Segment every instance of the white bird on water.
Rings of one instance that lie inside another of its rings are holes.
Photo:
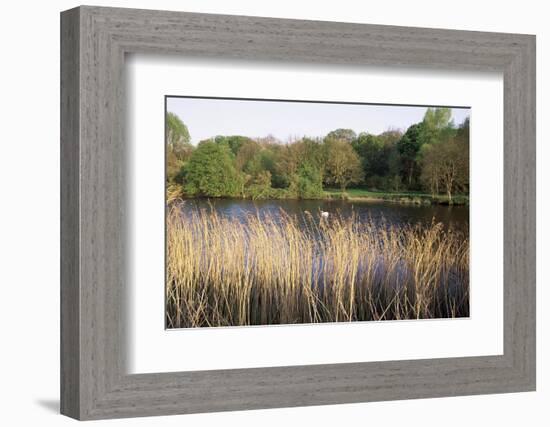
[[[321,217],[326,219],[327,218],[329,217],[329,212],[325,211],[321,211]]]

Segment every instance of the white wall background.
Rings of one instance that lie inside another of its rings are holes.
[[[0,69],[0,287],[2,294],[0,301],[0,361],[3,371],[0,377],[0,424],[10,426],[26,425],[59,426],[68,425],[74,421],[58,415],[59,350],[59,11],[76,6],[78,1],[47,1],[5,2],[0,19],[2,61]],[[545,3],[539,0],[495,1],[464,0],[455,2],[390,0],[372,2],[303,0],[256,1],[252,0],[192,0],[94,1],[98,5],[339,21],[537,34],[538,208],[538,392],[527,393],[314,407],[109,421],[109,425],[124,426],[171,425],[203,426],[314,425],[318,427],[350,424],[464,427],[469,425],[544,426],[550,424],[550,372],[547,360],[550,341],[548,304],[550,293],[544,288],[550,277],[544,266],[548,258],[548,227],[542,219],[549,214],[549,169],[542,169],[550,161],[548,145],[543,144],[550,136],[550,127],[544,121],[550,114],[550,30]]]

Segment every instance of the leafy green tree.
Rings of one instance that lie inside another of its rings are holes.
[[[363,178],[364,174],[361,165],[360,158],[350,144],[343,140],[326,139],[325,143],[326,149],[326,179],[328,183],[338,185],[343,193],[349,184],[360,182]]]
[[[221,144],[227,144],[231,150],[234,155],[237,155],[242,145],[249,142],[255,142],[250,138],[245,136],[237,135],[227,136],[223,136],[219,135],[214,138],[214,142]]]
[[[422,137],[421,135],[422,144],[433,144],[446,141],[453,137],[457,133],[453,123],[451,120],[451,108],[442,107],[440,108],[428,108],[423,119]]]
[[[396,143],[400,140],[403,135],[403,134],[400,130],[396,129],[388,129],[377,136],[382,140],[384,146],[388,148],[390,148],[396,145]]]
[[[248,195],[255,199],[260,198],[265,198],[272,193],[272,189],[271,185],[272,179],[272,175],[275,171],[275,160],[273,151],[270,149],[274,147],[266,143],[260,143],[253,140],[249,140],[242,143],[236,156],[235,161],[236,168],[240,172],[243,179],[242,182],[243,187],[241,191],[244,195]]]
[[[261,151],[259,156],[261,164],[265,170],[269,171],[271,175],[272,188],[284,189],[289,183],[284,175],[281,165],[281,158],[285,149],[284,145],[278,142],[260,142],[264,150]]]
[[[325,152],[322,139],[314,139],[305,137],[293,144],[294,148],[294,152],[293,153],[300,164],[308,163],[311,166],[318,170],[322,177],[326,159],[326,152]]]
[[[246,172],[250,174],[254,174],[258,173],[260,169],[262,169],[261,161],[259,157],[260,152],[262,151],[262,147],[257,142],[250,139],[242,142],[237,152],[236,151],[235,163],[238,170]]]
[[[311,198],[317,198],[323,195],[322,189],[323,175],[325,168],[325,151],[322,141],[309,138],[304,138],[288,144],[271,146],[273,155],[272,157],[264,156],[264,167],[269,165],[269,161],[273,161],[275,166],[272,180],[274,188],[285,188],[288,197]]]
[[[441,181],[441,172],[440,155],[439,151],[440,149],[439,145],[431,144],[425,144],[421,149],[421,158],[420,162],[421,166],[421,174],[420,179],[425,189],[431,192],[432,196],[439,194],[439,189]]]
[[[323,197],[322,175],[321,171],[315,166],[307,162],[300,164],[298,169],[297,180],[297,184],[298,196],[303,199],[313,199]]]
[[[469,190],[469,140],[463,133],[446,141],[433,144],[427,144],[422,147],[422,170],[421,179],[425,187],[434,195],[443,190],[447,196],[449,204],[453,203],[453,195],[457,193],[467,193]]]
[[[421,174],[420,178],[424,188],[428,189],[434,195],[444,190],[447,195],[449,203],[452,203],[452,197],[455,192],[469,192],[469,118],[457,129],[452,122],[450,109],[446,108],[427,109],[423,122],[424,144],[419,151],[418,158],[421,165]]]
[[[361,159],[362,166],[364,173],[366,179],[374,175],[386,175],[388,167],[386,152],[383,139],[378,136],[366,133],[361,133],[351,144]]]
[[[467,185],[468,157],[457,140],[453,139],[452,140],[434,145],[431,145],[424,158],[425,166],[423,173],[432,188],[432,193],[439,193],[439,187],[442,186],[447,196],[449,203],[452,203],[453,194],[465,191]]]
[[[424,141],[423,140],[424,124],[423,123],[412,124],[407,130],[403,136],[397,143],[397,148],[401,161],[401,173],[408,187],[411,188],[414,180],[419,172],[419,166],[417,162],[417,156]]]
[[[181,171],[185,163],[189,158],[193,150],[193,147],[190,143],[190,135],[187,127],[175,113],[168,112],[166,118],[166,125],[167,147],[166,153],[167,175],[168,182],[181,182]]]
[[[169,112],[166,119],[167,133],[167,139],[168,151],[175,156],[175,158],[181,161],[186,161],[189,157],[193,148],[190,142],[190,135],[187,127],[177,115]]]
[[[397,146],[398,141],[402,138],[403,134],[400,130],[394,129],[390,129],[377,136],[383,142],[383,152],[382,156],[383,160],[383,167],[384,189],[391,191],[400,191],[402,186],[402,179],[400,174],[401,160]]]
[[[456,138],[468,145],[469,145],[470,125],[470,119],[466,118],[462,124],[461,124],[457,130],[456,134]]]
[[[339,186],[344,192],[349,185],[358,184],[382,190],[397,191],[425,188],[433,194],[446,193],[450,203],[457,192],[468,192],[469,119],[456,128],[451,119],[451,110],[446,108],[428,108],[422,121],[409,127],[404,134],[398,130],[388,130],[378,135],[363,133],[356,135],[353,130],[340,128],[331,132],[324,138],[303,138],[283,143],[272,136],[254,139],[240,135],[220,136],[201,142],[196,149],[189,143],[190,137],[186,126],[175,114],[167,113],[167,170],[170,192],[175,198],[183,194],[216,197],[250,197],[255,199],[274,197],[313,198],[323,197],[323,185]]]
[[[294,144],[286,144],[281,146],[277,156],[277,174],[280,178],[281,182],[281,187],[284,188],[290,187],[296,176],[298,168],[300,164],[299,151],[298,147]]]
[[[402,178],[400,173],[401,169],[401,164],[402,160],[396,144],[395,144],[387,149],[388,175],[388,189],[392,191],[401,191],[403,182],[402,183]]]
[[[244,173],[247,174],[256,176],[259,172],[266,171],[270,173],[272,186],[275,188],[284,188],[287,184],[279,172],[279,167],[278,163],[279,159],[279,155],[282,147],[279,143],[260,143],[260,150],[256,151],[244,168]]]
[[[469,194],[469,177],[470,171],[469,166],[470,152],[469,148],[470,136],[470,121],[467,117],[464,122],[459,127],[454,138],[454,141],[457,147],[458,163],[458,172],[456,188],[460,193]]]
[[[439,131],[442,130],[448,126],[451,120],[451,109],[446,107],[437,107],[435,108],[428,108],[426,111],[423,119],[426,129]]]
[[[185,192],[192,195],[215,197],[234,196],[239,194],[242,184],[242,178],[235,167],[234,160],[234,156],[227,144],[220,144],[211,140],[207,140],[200,143],[194,152],[185,168]]]
[[[168,145],[174,147],[181,144],[190,144],[190,135],[187,127],[177,115],[171,112],[168,112],[166,117],[167,135],[167,139]]]
[[[326,135],[326,139],[341,140],[343,140],[349,143],[350,143],[356,139],[357,137],[356,133],[352,129],[348,129],[340,128],[330,132]]]
[[[252,180],[248,186],[246,190],[246,194],[255,200],[258,199],[265,199],[270,197],[272,193],[271,180],[271,175],[269,171],[264,170],[258,173]]]

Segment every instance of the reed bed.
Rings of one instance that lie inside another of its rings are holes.
[[[467,317],[469,313],[469,242],[467,236],[458,231],[445,229],[441,224],[402,226],[360,220],[355,216],[344,218],[334,214],[327,220],[311,214],[300,220],[281,211],[279,215],[249,215],[244,218],[228,218],[211,209],[180,210],[180,204],[172,204],[167,215],[166,321],[169,328],[258,325]]]

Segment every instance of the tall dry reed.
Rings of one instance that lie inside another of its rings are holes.
[[[469,240],[460,232],[445,229],[441,224],[407,226],[397,226],[364,221],[355,216],[343,218],[336,215],[327,220],[308,215],[302,222],[281,210],[280,215],[252,215],[237,219],[225,217],[210,209],[183,211],[174,203],[167,216],[166,320],[169,328],[285,324],[353,321],[463,317],[469,315]]]

